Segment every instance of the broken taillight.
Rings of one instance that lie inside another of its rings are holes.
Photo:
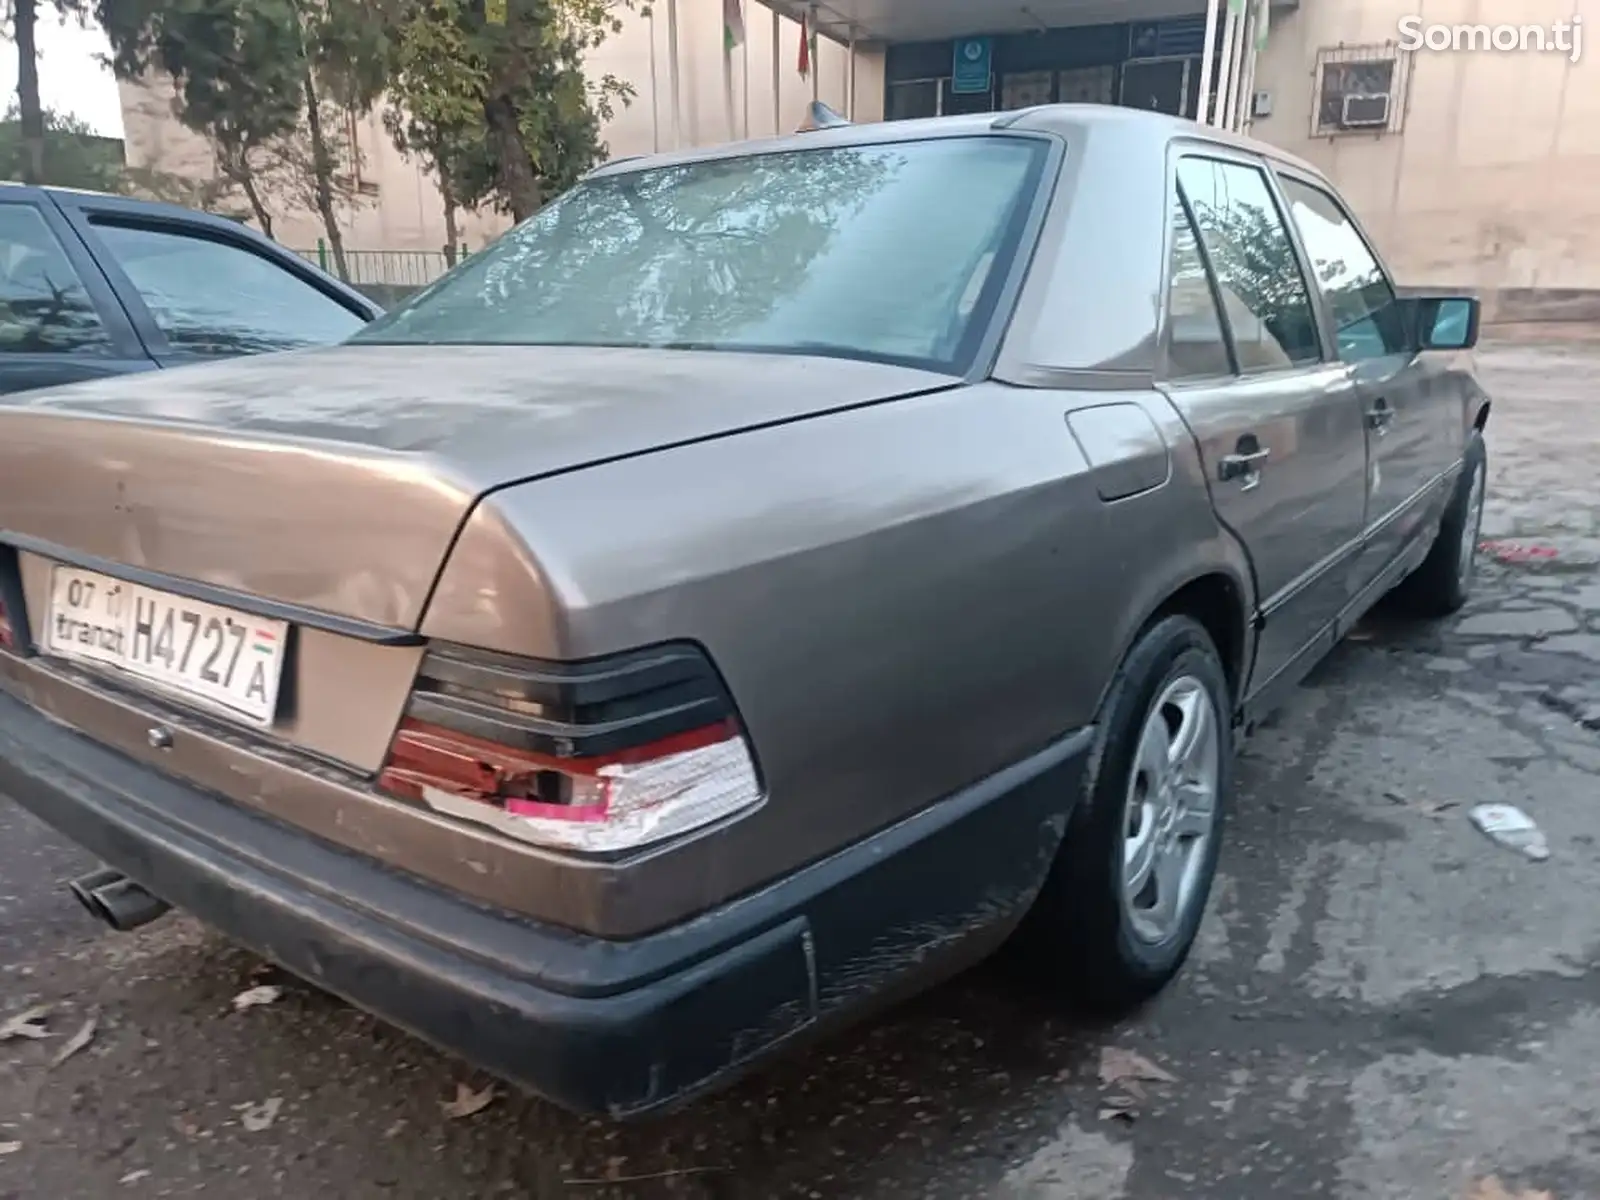
[[[584,663],[554,664],[451,647],[430,649],[377,783],[384,792],[427,804],[434,811],[492,827],[520,840],[577,851],[614,852],[636,848],[684,833],[747,809],[761,801],[761,787],[749,748],[721,679],[698,647],[674,645]]]

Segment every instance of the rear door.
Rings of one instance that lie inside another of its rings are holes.
[[[76,199],[67,210],[75,228],[99,260],[154,358],[163,365],[333,344],[344,340],[377,314],[377,307],[286,251],[227,221],[177,210],[88,196]]]
[[[1279,177],[1289,211],[1330,318],[1339,359],[1351,366],[1363,407],[1368,451],[1366,542],[1357,571],[1358,586],[1373,582],[1426,527],[1433,482],[1450,467],[1459,442],[1446,437],[1448,388],[1436,365],[1417,354],[1393,285],[1376,252],[1342,202],[1322,182],[1284,170]]]
[[[47,193],[33,188],[0,188],[0,393],[11,393],[147,369],[154,366],[107,281]]]
[[[1292,238],[1262,161],[1220,149],[1185,154],[1177,160],[1166,328],[1166,389],[1198,441],[1216,511],[1250,553],[1262,615],[1252,689],[1295,679],[1332,639],[1331,624],[1348,598],[1365,516],[1365,438],[1352,369],[1326,351],[1321,326]]]

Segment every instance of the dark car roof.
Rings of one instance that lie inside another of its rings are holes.
[[[73,208],[89,203],[96,209],[128,218],[183,224],[189,228],[210,228],[229,237],[254,243],[263,253],[282,258],[294,271],[315,279],[318,287],[336,294],[348,304],[354,304],[367,313],[370,319],[383,310],[371,298],[286,247],[249,226],[229,218],[167,202],[98,191],[47,185],[32,185],[0,179],[0,187],[50,198],[62,208]]]

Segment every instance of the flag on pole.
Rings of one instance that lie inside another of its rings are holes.
[[[746,43],[746,32],[743,9],[743,0],[723,0],[724,20],[724,41],[725,51],[729,52]]]
[[[801,36],[798,61],[798,72],[802,78],[808,78],[811,68],[811,30],[809,14],[803,13],[801,17]]]

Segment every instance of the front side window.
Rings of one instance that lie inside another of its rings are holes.
[[[143,300],[171,348],[179,353],[227,357],[341,342],[364,324],[361,317],[283,266],[235,243],[164,229],[96,221],[94,229]]]
[[[942,370],[963,371],[990,319],[1001,282],[1010,269],[1047,152],[1045,143],[1024,137],[978,136],[875,145],[819,148],[723,158],[600,177],[585,182],[357,336],[356,342],[615,346],[811,354],[916,364]]]
[[[1393,288],[1368,244],[1342,207],[1327,192],[1294,179],[1283,178],[1284,193],[1318,285],[1334,316],[1339,354],[1343,361],[1354,362],[1403,352],[1407,343],[1405,325]]]
[[[42,214],[29,204],[0,204],[0,353],[45,353],[107,355],[112,352],[111,341],[80,278]]]
[[[1314,310],[1292,241],[1263,171],[1248,164],[1189,157],[1178,164],[1179,185],[1191,209],[1214,272],[1241,372],[1278,369],[1320,361],[1321,351]]]

